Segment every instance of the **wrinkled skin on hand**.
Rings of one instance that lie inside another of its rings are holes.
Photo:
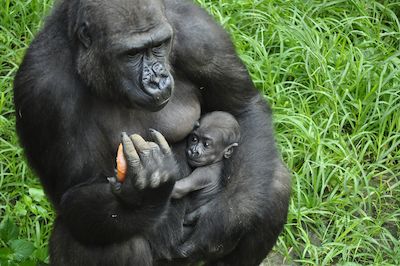
[[[137,206],[152,204],[157,205],[158,202],[165,202],[170,195],[173,186],[175,182],[175,178],[178,172],[176,163],[171,150],[163,135],[157,131],[152,129],[150,132],[154,142],[146,142],[140,135],[136,134],[129,136],[124,132],[121,136],[124,154],[127,164],[126,180],[122,183],[118,182],[115,177],[109,178],[112,189],[115,195],[128,205]]]

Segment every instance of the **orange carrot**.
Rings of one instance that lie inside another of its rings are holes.
[[[127,165],[123,152],[123,147],[121,143],[118,148],[117,156],[116,160],[117,166],[117,180],[122,183],[123,182],[125,181],[126,175]]]

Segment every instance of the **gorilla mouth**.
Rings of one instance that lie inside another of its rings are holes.
[[[148,97],[149,99],[150,104],[154,105],[159,107],[164,106],[168,103],[171,97],[171,89],[170,89],[163,91],[160,92],[158,91],[154,93],[149,93],[147,89],[146,91],[146,88],[142,87],[142,89]]]
[[[168,98],[163,100],[159,99],[156,99],[157,103],[157,105],[161,106],[159,105],[165,105],[169,102],[170,98]]]
[[[169,101],[171,96],[169,95],[164,95],[164,97],[161,96],[151,95],[147,93],[141,88],[136,87],[130,88],[129,87],[125,89],[125,98],[124,102],[128,108],[132,108],[134,109],[141,108],[149,111],[154,112],[158,111],[165,107]]]
[[[197,160],[189,158],[188,157],[188,162],[190,166],[197,167],[206,165],[204,164],[206,163],[200,160]]]
[[[144,93],[150,97],[151,101],[158,105],[164,104],[164,103],[168,102],[170,98],[172,93],[171,88],[166,89],[161,91],[161,90],[153,88],[149,89],[148,86],[146,89],[146,86],[142,86],[142,89]]]
[[[173,88],[173,82],[171,76],[162,76],[164,77],[148,80],[144,78],[141,83],[141,90],[148,96],[150,104],[160,109],[166,105],[169,101],[171,97]]]
[[[171,98],[166,98],[168,99],[158,100],[156,99],[154,102],[154,106],[155,106],[154,110],[156,111],[160,110],[165,107],[168,103],[170,99]]]

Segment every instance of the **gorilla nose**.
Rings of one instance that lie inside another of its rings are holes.
[[[155,73],[160,73],[164,72],[164,68],[162,64],[158,62],[157,62],[153,64],[152,69],[154,72]]]
[[[200,154],[198,150],[194,148],[190,148],[188,152],[190,158],[195,158],[199,157]]]

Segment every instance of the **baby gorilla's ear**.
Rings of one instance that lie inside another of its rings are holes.
[[[238,146],[238,143],[234,143],[228,146],[224,149],[224,158],[226,159],[230,158],[233,153],[233,148]]]
[[[200,125],[199,121],[197,121],[194,123],[193,130],[194,130],[200,127]]]

